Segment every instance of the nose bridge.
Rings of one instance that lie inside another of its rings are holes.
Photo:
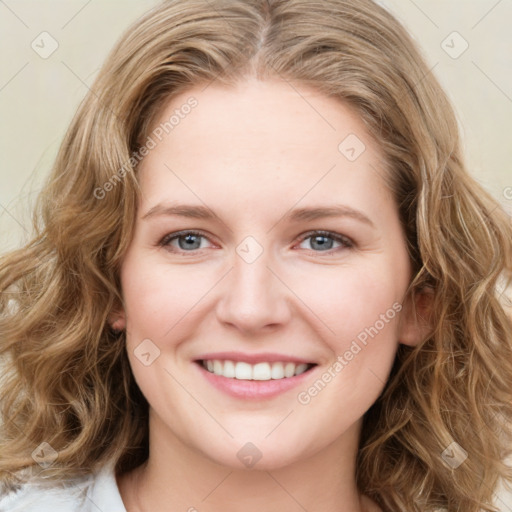
[[[224,285],[218,311],[219,320],[235,325],[241,330],[254,330],[270,325],[274,325],[285,322],[289,315],[286,297],[286,287],[276,278],[271,270],[272,266],[272,260],[270,253],[251,237],[247,237],[236,247],[236,252],[233,256],[233,268]]]

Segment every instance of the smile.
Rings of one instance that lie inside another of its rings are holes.
[[[254,364],[240,361],[224,360],[201,360],[200,363],[204,369],[213,374],[219,376],[232,379],[262,381],[277,380],[289,378],[303,374],[316,365],[303,363],[298,364],[293,362],[261,362]]]
[[[307,359],[290,354],[278,353],[245,353],[234,351],[225,351],[198,355],[193,361],[195,367],[204,380],[223,394],[241,400],[266,400],[285,394],[313,377],[312,374],[321,368],[318,363],[314,363],[313,357]]]

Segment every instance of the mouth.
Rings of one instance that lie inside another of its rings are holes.
[[[305,381],[318,365],[314,363],[308,363],[301,361],[265,361],[260,359],[252,363],[242,360],[205,358],[194,360],[195,366],[206,381],[216,389],[233,398],[245,400],[265,400],[284,394]]]
[[[254,381],[263,381],[287,379],[298,376],[311,370],[317,364],[313,363],[277,362],[260,362],[255,364],[251,364],[247,362],[239,361],[212,359],[195,361],[204,369],[210,373],[219,376],[232,379]]]

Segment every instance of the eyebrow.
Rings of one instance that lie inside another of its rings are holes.
[[[369,225],[375,227],[374,223],[364,214],[360,211],[344,205],[337,205],[328,207],[307,207],[295,209],[286,213],[281,220],[290,222],[309,221],[325,218],[334,217],[349,217]],[[141,218],[145,220],[158,216],[178,216],[190,218],[211,220],[219,217],[213,211],[205,206],[195,205],[167,205],[159,203],[148,210]]]

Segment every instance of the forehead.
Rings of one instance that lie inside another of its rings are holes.
[[[231,152],[248,148],[265,146],[268,151],[278,152],[286,147],[295,147],[297,152],[321,146],[325,151],[329,148],[338,157],[338,144],[346,135],[353,134],[362,140],[368,138],[364,125],[358,115],[350,106],[336,98],[328,96],[312,87],[275,79],[264,81],[249,79],[231,86],[215,83],[192,87],[171,99],[160,111],[152,128],[165,127],[166,122],[172,120],[172,134],[169,139],[178,137],[185,141],[191,137],[216,153],[226,150],[226,146],[218,144],[221,138],[226,137],[233,141],[242,140],[245,145],[230,147]],[[192,98],[196,103],[195,108],[189,108]],[[192,123],[194,130],[186,129]]]
[[[250,198],[276,200],[284,194],[291,200],[307,193],[311,198],[324,199],[345,190],[354,193],[362,187],[374,189],[372,201],[383,200],[379,195],[386,194],[383,176],[385,164],[379,147],[369,136],[362,121],[353,109],[334,97],[330,97],[312,88],[277,80],[261,81],[254,79],[229,87],[215,83],[191,88],[177,95],[161,109],[152,128],[156,144],[141,164],[141,180],[147,194],[157,200],[162,200],[171,193],[187,188],[204,198],[215,192],[217,198],[234,201],[233,192],[249,206]]]

